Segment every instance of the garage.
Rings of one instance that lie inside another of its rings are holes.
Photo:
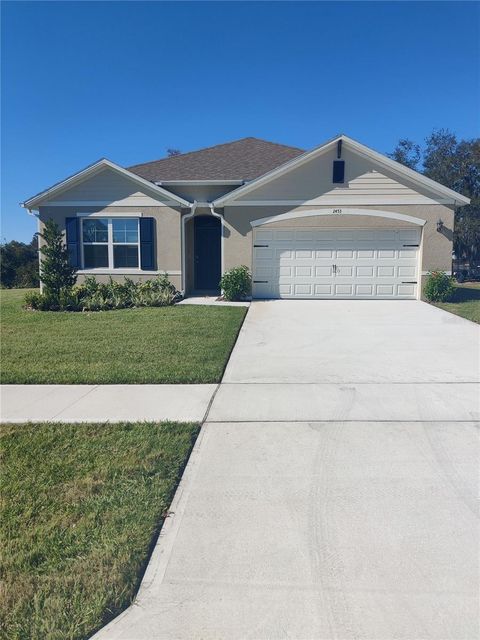
[[[419,276],[420,229],[416,228],[382,229],[317,228],[313,227],[283,228],[254,228],[253,233],[253,298],[342,299],[417,299]]]

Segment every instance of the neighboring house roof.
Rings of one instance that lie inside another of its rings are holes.
[[[265,174],[215,200],[213,204],[216,207],[221,207],[250,192],[254,192],[257,187],[262,186],[280,177],[328,151],[340,141],[352,150],[361,155],[388,169],[399,176],[405,178],[436,195],[460,205],[469,204],[470,199],[413,170],[362,144],[342,134],[311,150],[295,157]]]
[[[169,200],[175,202],[184,206],[189,207],[190,203],[182,198],[143,178],[114,163],[106,158],[103,158],[56,184],[21,203],[22,206],[28,209],[35,209],[42,201],[51,199],[57,194],[98,173],[104,169],[108,168],[126,177],[144,188]]]
[[[252,180],[293,159],[303,154],[304,150],[294,147],[287,146],[252,137],[248,137],[239,140],[169,157],[154,161],[135,165],[128,168],[132,172],[152,182],[163,182],[183,180],[187,181],[210,180],[238,180],[247,181]]]

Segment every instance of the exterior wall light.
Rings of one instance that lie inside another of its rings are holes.
[[[437,221],[436,226],[438,232],[442,232],[444,225],[444,224],[441,218],[440,217]]]

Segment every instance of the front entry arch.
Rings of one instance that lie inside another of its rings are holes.
[[[219,293],[220,289],[219,283],[221,276],[221,222],[218,217],[208,216],[194,216],[194,288],[198,291],[212,292]]]

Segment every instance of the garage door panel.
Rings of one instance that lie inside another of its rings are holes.
[[[272,249],[268,247],[263,247],[258,246],[254,247],[254,257],[258,260],[268,260],[272,259],[274,254]]]
[[[376,291],[377,295],[386,296],[392,296],[393,298],[395,288],[393,284],[386,284],[384,285],[377,285]]]
[[[335,294],[338,296],[346,296],[351,297],[354,293],[354,285],[352,284],[335,284]]]
[[[281,265],[279,268],[279,275],[281,276],[292,277],[294,274],[294,268],[293,266],[289,266]]]
[[[266,241],[270,241],[274,240],[274,232],[269,230],[260,229],[258,230],[257,230],[255,235],[256,239],[256,242],[261,243]]]
[[[388,277],[390,278],[395,276],[395,267],[393,266],[380,266],[378,267],[377,268],[377,276],[380,277]]]
[[[304,296],[311,296],[313,292],[312,288],[312,284],[305,284],[299,283],[294,285],[294,289],[295,295]]]
[[[352,277],[354,269],[353,266],[341,265],[337,265],[337,269],[336,274],[337,278],[342,277]]]
[[[333,295],[333,285],[329,284],[316,284],[314,288],[314,292],[315,296],[326,297],[334,296]]]
[[[265,232],[257,229],[254,233],[254,265],[253,269],[254,297],[327,298],[416,298],[417,287],[419,231],[415,229],[399,230],[375,230],[367,229],[345,230],[307,228],[303,229],[287,229]],[[416,246],[404,247],[405,243]]]
[[[303,277],[305,276],[310,277],[312,276],[313,266],[298,266],[296,267],[295,268],[295,276],[299,277],[297,276]]]
[[[356,276],[359,277],[374,277],[375,273],[375,268],[372,266],[358,266],[360,267],[356,267]]]
[[[357,258],[362,259],[371,259],[375,257],[375,251],[371,249],[358,249],[357,252]]]
[[[333,269],[331,265],[326,265],[328,266],[316,266],[315,269],[315,276],[318,277],[329,277],[329,278],[333,276]]]
[[[404,259],[412,259],[416,254],[416,249],[414,248],[403,248],[398,250],[398,257]]]
[[[356,295],[362,297],[366,296],[373,297],[375,294],[375,286],[372,284],[357,284],[356,287]]]
[[[415,293],[415,289],[416,285],[412,284],[399,284],[397,288],[398,290],[398,295],[400,296],[413,297]]]
[[[398,276],[401,277],[415,278],[416,276],[416,270],[415,266],[398,266]]]

